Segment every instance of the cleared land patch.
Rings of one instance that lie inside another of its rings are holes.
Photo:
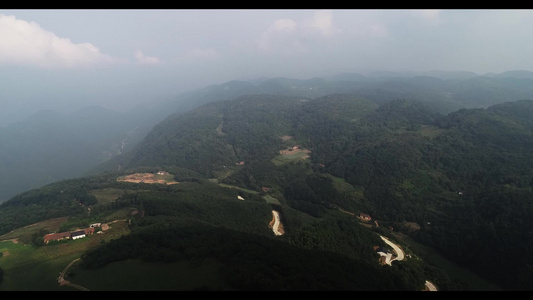
[[[310,156],[311,151],[307,149],[302,148],[299,146],[294,146],[286,149],[282,150],[279,151],[280,154],[273,158],[272,161],[275,165],[282,165],[286,163],[298,160],[304,160],[309,158]]]
[[[118,176],[117,181],[128,182],[139,183],[162,184],[170,185],[171,184],[176,184],[180,182],[175,181],[173,175],[166,172],[157,172],[156,174],[148,173],[136,173],[119,177]]]

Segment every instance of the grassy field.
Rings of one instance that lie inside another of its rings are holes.
[[[0,237],[0,241],[12,239],[17,239],[21,242],[30,244],[31,240],[31,236],[36,233],[37,233],[42,229],[46,230],[50,232],[56,232],[62,222],[63,222],[68,218],[64,217],[60,218],[52,219],[23,227],[1,236]]]
[[[240,187],[226,184],[222,183],[218,183],[218,185],[222,187],[235,189],[243,191],[247,193],[253,194],[257,194],[260,192],[255,191]]]
[[[141,191],[137,190],[117,189],[115,188],[105,188],[103,189],[91,190],[90,194],[95,196],[98,200],[98,204],[104,205],[110,203],[114,201],[126,193],[131,193],[131,194],[140,192]]]
[[[57,223],[60,219],[55,219],[22,228],[0,237],[0,251],[2,255],[0,258],[0,268],[4,271],[3,281],[0,285],[0,291],[39,291],[70,290],[73,288],[66,286],[59,286],[57,280],[60,272],[73,260],[80,257],[83,252],[90,248],[98,245],[104,240],[108,241],[129,233],[126,222],[122,221],[111,224],[109,230],[101,234],[94,234],[82,239],[74,240],[69,240],[40,247],[35,247],[28,243],[23,242],[24,237],[31,235],[34,231],[44,227],[59,226]],[[14,241],[9,239],[19,238]]]
[[[64,285],[60,286],[58,282],[59,275],[69,263],[79,258],[87,250],[98,245],[103,241],[110,241],[130,232],[126,221],[120,221],[110,224],[110,229],[100,234],[94,234],[78,240],[67,240],[39,247],[20,241],[22,239],[28,239],[33,233],[45,228],[55,231],[65,218],[38,223],[19,229],[0,237],[0,267],[4,273],[3,280],[0,286],[0,291],[72,291],[77,290],[74,286]],[[86,270],[79,268],[75,262],[67,273],[65,279],[75,284],[90,290],[100,291],[141,290],[175,290],[180,291],[210,289],[208,290],[229,290],[218,271],[222,266],[217,261],[207,260],[195,262],[183,261],[170,264],[147,263],[136,260],[129,260],[110,264],[101,269],[95,270]],[[117,191],[98,191],[99,198],[107,193],[111,199]],[[124,217],[126,212],[121,212],[117,216]]]
[[[293,153],[281,154],[278,155],[273,158],[272,161],[276,166],[278,166],[291,162],[298,160],[302,160],[309,156],[307,152],[295,150]]]

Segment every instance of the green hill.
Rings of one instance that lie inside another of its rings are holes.
[[[129,260],[154,264],[189,261],[197,268],[208,268],[222,285],[199,283],[190,289],[265,290],[423,290],[425,280],[433,280],[441,290],[473,289],[424,260],[404,244],[410,258],[386,268],[379,265],[374,246],[386,246],[378,235],[406,235],[434,249],[442,255],[507,290],[529,290],[532,262],[531,180],[533,139],[531,124],[532,101],[526,100],[495,105],[487,108],[463,109],[441,116],[426,102],[395,100],[380,105],[353,95],[335,94],[313,98],[262,94],[256,94],[207,104],[188,112],[171,115],[155,127],[134,149],[101,165],[99,175],[63,181],[17,195],[0,206],[0,234],[40,221],[69,215],[69,221],[61,226],[73,228],[103,220],[110,221],[116,212],[125,209],[135,210],[136,214],[127,216],[130,232],[118,239],[100,244],[84,254],[78,272],[88,274]],[[161,170],[171,173],[178,184],[169,185],[115,181],[119,176],[136,173],[155,173]],[[268,225],[272,220],[272,209],[280,212],[285,234],[275,236]],[[376,223],[361,223],[359,213],[370,214]]]

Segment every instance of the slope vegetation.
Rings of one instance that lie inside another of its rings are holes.
[[[407,251],[405,259],[393,262],[389,269],[380,268],[374,246],[387,246],[376,232],[386,236],[393,232],[408,235],[436,249],[443,255],[507,289],[528,290],[531,277],[532,221],[531,191],[533,162],[532,101],[526,100],[474,109],[462,109],[443,116],[424,103],[398,99],[381,105],[352,95],[334,94],[312,99],[298,97],[256,94],[207,104],[187,113],[173,114],[156,126],[135,149],[101,165],[106,172],[96,176],[63,181],[18,195],[0,206],[0,234],[41,220],[71,215],[70,225],[108,218],[119,209],[134,208],[138,213],[128,218],[131,232],[123,237],[95,248],[83,255],[81,266],[90,271],[124,260],[166,263],[212,259],[222,266],[216,273],[226,284],[225,289],[252,290],[422,290],[427,279],[444,290],[465,289],[464,283],[458,283]],[[173,174],[179,184],[165,185],[116,181],[118,177],[138,173],[154,173],[160,170]],[[275,235],[269,227],[274,209],[283,223],[284,235]],[[304,149],[307,157],[296,156],[276,164],[285,149]],[[117,192],[111,201],[96,197],[109,188]],[[373,222],[360,225],[359,213],[371,214]]]

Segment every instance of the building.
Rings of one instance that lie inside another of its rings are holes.
[[[91,227],[87,228],[83,229],[83,230],[85,233],[85,235],[90,235],[94,233],[95,229],[94,227]]]
[[[87,235],[86,234],[84,230],[78,230],[80,231],[75,231],[71,233],[71,237],[73,240],[76,239],[83,238]]]
[[[76,239],[83,238],[94,233],[95,231],[95,224],[92,224],[91,227],[71,232],[66,232],[56,233],[46,234],[43,238],[45,244],[47,244],[51,241],[57,241],[65,239]]]
[[[364,213],[360,213],[359,218],[364,221],[370,221],[371,219],[370,215]]]
[[[43,239],[45,244],[47,244],[51,241],[56,241],[65,239],[69,239],[71,235],[70,232],[63,232],[59,233],[56,233],[46,234]]]

